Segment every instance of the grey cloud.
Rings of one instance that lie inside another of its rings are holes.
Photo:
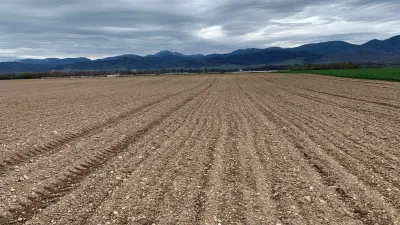
[[[400,5],[397,0],[329,0],[315,1],[311,0],[196,0],[62,0],[2,0],[0,4],[0,61],[17,58],[34,57],[67,57],[84,56],[92,58],[98,58],[113,55],[131,53],[144,55],[167,49],[188,54],[199,53],[228,52],[239,48],[254,47],[267,47],[277,45],[285,47],[300,45],[306,43],[333,40],[343,40],[355,43],[361,43],[374,38],[384,39],[400,33]]]

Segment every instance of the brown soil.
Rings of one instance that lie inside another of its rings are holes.
[[[279,224],[400,224],[400,83],[346,79],[312,75],[254,74],[208,75],[91,79],[68,79],[4,81],[0,83],[0,224],[69,224],[73,225],[96,224]]]

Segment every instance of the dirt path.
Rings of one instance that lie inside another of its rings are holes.
[[[97,79],[66,79],[0,82],[0,224],[217,224],[400,224],[400,83],[344,79],[313,75],[241,74],[237,75],[207,75]]]

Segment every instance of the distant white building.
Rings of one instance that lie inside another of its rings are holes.
[[[106,76],[109,77],[116,77],[120,76],[119,72],[118,74],[108,75]]]

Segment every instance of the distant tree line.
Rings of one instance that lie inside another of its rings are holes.
[[[283,66],[267,65],[263,65],[265,66],[248,67],[243,68],[242,70],[245,71],[264,71],[281,70],[286,70],[290,69],[290,66],[282,65]]]
[[[304,64],[304,69],[309,70],[322,70],[341,69],[357,69],[361,67],[358,64],[350,62],[340,62],[340,63],[322,64],[308,64],[310,63]]]
[[[341,69],[354,69],[361,68],[361,65],[356,63],[348,62],[339,62],[341,63],[321,64],[315,64],[307,63],[303,64],[285,65],[267,65],[255,67],[248,67],[243,69],[243,71],[262,71],[283,70],[320,70]]]
[[[176,68],[168,69],[164,68],[157,70],[134,70],[136,69],[128,70],[123,69],[119,70],[104,70],[82,71],[55,71],[55,70],[43,72],[35,72],[12,74],[0,74],[0,80],[21,79],[34,79],[57,78],[62,78],[85,77],[105,77],[108,75],[129,76],[138,76],[161,75],[191,74],[217,73],[222,73],[238,71],[235,69],[222,69],[200,68],[196,69]]]
[[[303,65],[289,66],[289,68],[287,69],[294,70],[326,70],[345,69],[350,69],[371,68],[395,68],[400,67],[400,63],[395,63],[373,62],[356,62],[358,63],[352,62],[338,62],[340,63],[319,64],[312,64],[308,63]]]

